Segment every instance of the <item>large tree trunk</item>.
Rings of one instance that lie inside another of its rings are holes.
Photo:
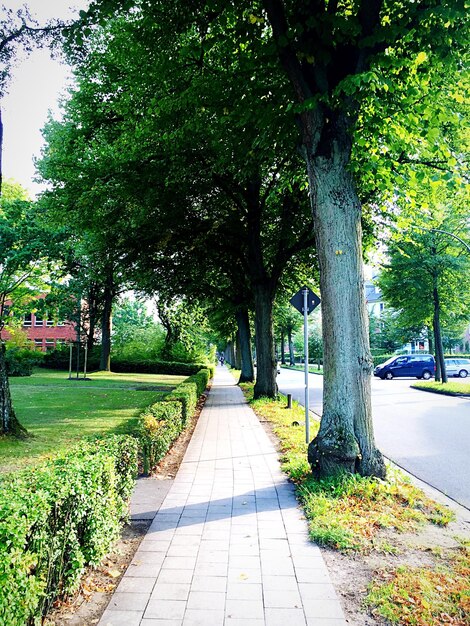
[[[434,310],[433,317],[433,327],[435,348],[436,364],[436,374],[435,378],[437,381],[442,380],[443,383],[447,383],[448,381],[445,365],[440,322],[440,304],[437,283],[437,276],[434,276],[433,299]]]
[[[111,371],[111,366],[110,360],[111,344],[112,316],[112,307],[114,299],[114,285],[112,279],[108,279],[105,285],[104,292],[104,302],[102,315],[101,332],[101,344],[100,367],[100,371]]]
[[[382,456],[375,446],[372,421],[371,392],[371,375],[373,364],[369,346],[368,323],[363,283],[361,209],[349,170],[350,142],[346,121],[341,115],[325,123],[333,125],[326,129],[315,155],[306,155],[315,226],[316,247],[319,259],[323,326],[324,368],[323,414],[318,435],[309,445],[308,458],[314,473],[321,476],[330,476],[345,472],[358,472],[363,475],[385,476],[385,466]]]
[[[0,435],[12,435],[18,437],[23,437],[27,436],[27,432],[18,420],[15,414],[12,403],[6,367],[5,350],[5,345],[0,338],[0,420],[1,418],[0,431]]]
[[[295,359],[294,348],[292,338],[292,329],[288,328],[287,334],[288,338],[289,356],[289,364],[292,366],[296,365],[295,364]]]
[[[244,308],[245,309],[238,309],[235,314],[238,328],[239,343],[241,359],[241,372],[239,382],[254,382],[254,369],[251,345],[251,340],[249,318],[248,310]]]
[[[273,305],[274,297],[273,290],[268,286],[264,284],[257,284],[254,288],[255,318],[256,349],[257,367],[256,382],[254,388],[254,397],[258,398],[263,396],[273,398],[277,396],[276,372],[277,366],[275,355],[273,328]]]
[[[235,369],[242,371],[241,370],[241,359],[240,338],[240,334],[238,328],[237,330],[235,340],[235,349],[234,351],[235,361],[234,365]]]

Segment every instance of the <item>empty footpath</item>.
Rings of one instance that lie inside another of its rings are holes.
[[[100,626],[346,626],[344,615],[319,548],[308,540],[306,522],[296,500],[293,487],[282,472],[275,447],[225,367],[218,367],[212,388],[176,477],[100,621]]]

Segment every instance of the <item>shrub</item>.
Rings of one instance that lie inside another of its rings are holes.
[[[205,368],[201,369],[198,373],[193,375],[185,381],[185,383],[194,382],[197,387],[197,395],[201,396],[207,387],[209,380],[213,377],[214,371],[213,373],[214,367],[210,368]]]
[[[206,364],[196,363],[183,363],[171,361],[164,361],[153,359],[140,359],[138,358],[126,359],[119,357],[112,357],[111,362],[111,368],[113,372],[122,373],[138,373],[161,374],[168,374],[190,376],[197,373],[202,368],[206,368]],[[63,348],[48,352],[44,355],[43,366],[47,368],[63,370],[69,370],[69,348]],[[88,353],[87,370],[90,371],[99,369],[99,349],[97,346],[92,353]],[[74,349],[72,367],[75,368],[76,364],[76,353]],[[82,369],[84,354],[81,350],[80,361]]]
[[[143,470],[145,474],[149,473],[151,469],[157,465],[159,461],[163,458],[173,442],[182,431],[183,425],[182,403],[177,401],[158,402],[147,408],[139,417],[138,435],[140,444],[143,462]]]
[[[198,397],[202,394],[207,386],[212,370],[208,368],[204,368],[176,387],[172,393],[168,394],[163,402],[159,402],[149,407],[142,412],[139,417],[138,435],[141,449],[144,473],[148,474],[164,456],[173,442],[181,432],[196,409]]]
[[[182,419],[184,425],[194,412],[197,406],[198,392],[197,384],[194,382],[185,382],[176,387],[165,399],[167,401],[180,401],[182,408]]]
[[[377,355],[373,356],[373,359],[374,367],[385,362],[385,361],[394,356],[398,356],[395,354],[384,354],[380,355]]]
[[[0,626],[23,626],[27,624],[39,624],[56,598],[66,595],[76,589],[85,565],[99,563],[119,534],[121,522],[127,516],[127,502],[130,495],[137,466],[137,441],[131,437],[122,436],[80,444],[41,466],[1,478],[0,506]]]
[[[10,377],[30,376],[32,373],[33,367],[41,364],[45,355],[41,352],[32,349],[15,347],[9,347],[5,352],[7,372]]]

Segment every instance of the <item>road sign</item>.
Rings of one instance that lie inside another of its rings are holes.
[[[319,297],[312,291],[308,288],[302,288],[290,299],[290,303],[302,314],[304,314],[304,293],[307,289],[307,314],[309,314],[319,305],[321,301]]]
[[[304,365],[305,387],[305,428],[306,442],[308,445],[310,436],[309,433],[310,418],[309,411],[309,382],[308,377],[309,371],[308,366],[309,362],[308,351],[308,316],[320,303],[320,298],[307,287],[303,287],[290,299],[290,303],[304,316]]]

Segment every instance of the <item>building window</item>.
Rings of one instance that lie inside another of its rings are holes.
[[[63,321],[58,321],[57,324],[57,326],[61,326],[59,327],[65,326],[65,322]]]
[[[44,320],[39,318],[35,317],[34,326],[38,327],[42,327],[44,324]]]
[[[54,320],[47,319],[46,322],[46,326],[48,327],[52,327],[54,324]]]
[[[26,314],[24,317],[23,326],[27,327],[31,327],[32,325],[32,314]]]
[[[43,342],[42,338],[36,338],[34,339],[35,347],[42,349],[43,343]]]
[[[52,338],[46,338],[45,340],[46,350],[53,350],[54,348],[54,339]]]

